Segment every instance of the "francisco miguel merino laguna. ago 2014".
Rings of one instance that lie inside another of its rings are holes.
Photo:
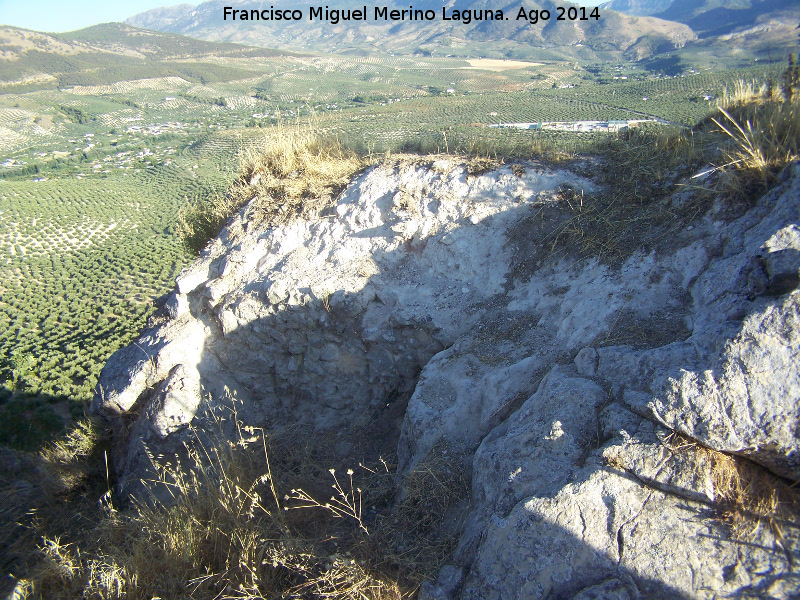
[[[373,21],[432,21],[439,18],[443,21],[454,21],[466,25],[476,21],[499,20],[510,20],[502,10],[478,9],[459,10],[442,7],[441,13],[428,9],[414,9],[413,5],[406,9],[391,9],[385,6],[373,6],[371,12]],[[301,9],[282,9],[273,7],[262,9],[236,9],[226,5],[223,9],[223,20],[244,21],[302,21],[305,16]],[[325,21],[332,25],[349,21],[369,21],[370,13],[367,6],[355,9],[331,9],[327,6],[310,6],[306,17],[310,21]],[[590,9],[572,6],[566,8],[558,6],[555,11],[557,15],[555,20],[586,21],[591,19],[600,20],[599,8]],[[516,21],[525,20],[532,24],[551,19],[551,11],[535,9],[529,10],[521,5],[515,16]]]

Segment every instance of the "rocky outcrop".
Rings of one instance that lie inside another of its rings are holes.
[[[153,457],[179,455],[182,442],[204,429],[206,413],[225,398],[236,397],[237,419],[258,427],[300,422],[333,440],[342,457],[360,450],[347,433],[366,418],[374,429],[371,445],[397,444],[399,482],[435,448],[444,449],[471,475],[472,491],[458,549],[437,579],[422,586],[420,598],[798,598],[792,564],[800,546],[798,529],[789,523],[756,528],[747,540],[736,540],[713,510],[720,494],[713,464],[713,451],[744,457],[788,481],[800,481],[800,291],[800,165],[787,168],[780,184],[737,220],[725,221],[712,210],[688,227],[675,220],[650,236],[659,240],[613,264],[578,255],[530,225],[558,213],[569,223],[569,209],[557,190],[563,185],[592,192],[592,182],[574,173],[532,164],[471,176],[463,164],[440,159],[430,163],[395,163],[374,167],[356,179],[323,218],[271,228],[255,226],[246,206],[179,280],[164,310],[168,320],[113,356],[101,375],[93,408],[125,425],[117,462],[122,488],[135,495],[143,478],[152,477]],[[392,417],[402,419],[395,429],[380,425]]]
[[[720,231],[722,255],[710,262],[691,287],[693,335],[682,343],[653,350],[636,352],[628,348],[605,348],[598,351],[597,375],[613,384],[630,409],[717,450],[745,455],[781,475],[797,481],[800,477],[800,414],[797,400],[800,396],[800,332],[799,295],[794,292],[800,265],[796,254],[800,248],[796,224],[800,219],[797,181],[793,180],[764,198],[760,204],[739,220]]]
[[[770,533],[759,532],[750,543],[758,549],[748,550],[728,540],[724,526],[703,506],[643,485],[636,479],[604,470],[598,464],[590,465],[579,475],[577,482],[565,485],[554,495],[533,496],[518,503],[506,517],[496,517],[488,523],[477,555],[465,584],[462,599],[549,598],[633,598],[796,597],[797,583],[783,554],[774,550]]]

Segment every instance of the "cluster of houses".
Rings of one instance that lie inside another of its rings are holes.
[[[164,123],[160,123],[152,125],[134,125],[126,128],[126,133],[135,133],[155,136],[170,130],[178,129],[182,129],[186,127],[186,124],[179,122],[168,122]]]
[[[566,121],[562,122],[558,121],[521,123],[503,123],[488,125],[494,128],[513,128],[527,130],[549,130],[573,132],[614,132],[629,128],[645,122],[660,122],[655,119],[639,119],[635,120],[606,120]]]

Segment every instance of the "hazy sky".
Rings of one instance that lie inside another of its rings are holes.
[[[16,26],[39,31],[56,32],[70,31],[100,23],[115,21],[122,21],[129,17],[152,8],[186,3],[197,5],[204,0],[81,0],[77,2],[73,0],[0,0],[0,24]],[[571,0],[585,6],[594,6],[604,0]],[[335,0],[321,0],[319,4],[335,4]],[[237,0],[231,0],[230,4],[236,6]],[[506,4],[505,0],[500,0],[497,5]],[[366,4],[372,4],[375,0],[371,0]]]
[[[71,31],[99,23],[124,20],[132,15],[160,6],[167,6],[185,3],[198,5],[202,0],[82,0],[78,2],[73,0],[0,0],[0,24],[11,25],[40,31],[57,32]]]

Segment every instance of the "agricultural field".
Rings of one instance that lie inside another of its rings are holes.
[[[72,414],[81,412],[109,355],[136,336],[154,310],[154,300],[170,290],[179,271],[192,257],[174,232],[178,213],[188,201],[225,191],[236,176],[241,156],[277,124],[308,123],[341,139],[363,153],[410,151],[530,153],[544,142],[580,150],[574,135],[493,129],[487,125],[514,122],[657,118],[685,127],[703,118],[718,97],[740,80],[764,81],[784,68],[779,62],[718,73],[688,71],[676,76],[648,72],[633,64],[596,66],[562,62],[538,63],[464,60],[455,58],[275,55],[237,51],[228,56],[205,56],[202,61],[176,55],[133,78],[130,61],[49,78],[12,80],[5,74],[0,99],[0,416],[26,415],[31,429],[54,430]],[[0,443],[22,444],[23,433],[0,428]],[[173,40],[170,47],[177,53],[181,46]]]
[[[0,274],[0,350],[7,361],[15,352],[35,357],[23,377],[30,392],[87,400],[103,360],[140,328],[151,309],[151,300],[164,293],[188,257],[173,232],[178,209],[188,199],[224,190],[231,175],[228,165],[236,161],[216,161],[222,153],[236,154],[237,141],[228,135],[194,148],[187,148],[170,163],[166,160],[148,170],[153,153],[127,151],[112,155],[113,161],[97,163],[125,171],[119,174],[95,174],[92,170],[84,177],[42,176],[29,180],[18,178],[0,181]]]

